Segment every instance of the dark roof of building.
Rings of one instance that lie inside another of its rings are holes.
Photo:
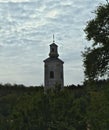
[[[48,62],[59,61],[59,62],[64,63],[61,59],[57,58],[50,58],[50,57],[46,59],[45,58],[44,62]]]
[[[53,42],[53,43],[49,45],[51,46],[58,46]]]

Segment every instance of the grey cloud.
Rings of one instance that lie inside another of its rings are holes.
[[[59,46],[59,53],[62,58],[65,62],[65,84],[78,83],[83,79],[83,72],[81,52],[84,48],[87,43],[85,40],[85,36],[83,30],[86,25],[87,20],[94,16],[91,12],[96,7],[99,2],[97,0],[93,2],[90,0],[83,0],[85,1],[77,0],[69,0],[65,1],[55,0],[28,0],[27,2],[23,2],[26,0],[22,0],[14,2],[10,1],[12,2],[0,3],[0,45],[2,45],[0,48],[0,70],[1,74],[0,75],[0,79],[5,82],[12,82],[28,84],[37,85],[43,82],[43,60],[48,57],[49,50],[49,46],[52,42],[52,34],[54,33],[56,38],[54,39]],[[101,3],[104,0],[100,0]],[[76,67],[79,68],[76,71]]]

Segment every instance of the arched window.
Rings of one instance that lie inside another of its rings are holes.
[[[54,72],[52,71],[50,71],[50,78],[54,78]]]

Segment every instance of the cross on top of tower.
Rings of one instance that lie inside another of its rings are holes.
[[[53,36],[53,43],[55,43],[54,33]]]

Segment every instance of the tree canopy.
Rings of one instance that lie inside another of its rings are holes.
[[[109,44],[109,3],[106,4],[98,6],[96,11],[95,12],[95,18],[89,21],[86,26],[85,30],[86,36],[88,41],[93,41],[93,44],[91,48],[87,48],[85,52],[83,54],[84,59],[85,75],[87,79],[99,79],[99,77],[101,77],[105,75],[109,76]]]
[[[9,84],[3,85],[0,84],[0,130],[87,130],[88,126],[91,130],[108,130],[109,126],[109,81],[103,80],[105,81],[97,81],[90,84],[86,84],[86,87],[82,86],[69,86],[64,88],[60,91],[56,89],[52,91],[47,91],[46,95],[45,93],[44,95],[44,88],[42,87],[26,87],[22,85],[13,85]],[[92,87],[93,85],[93,89],[87,89]]]

